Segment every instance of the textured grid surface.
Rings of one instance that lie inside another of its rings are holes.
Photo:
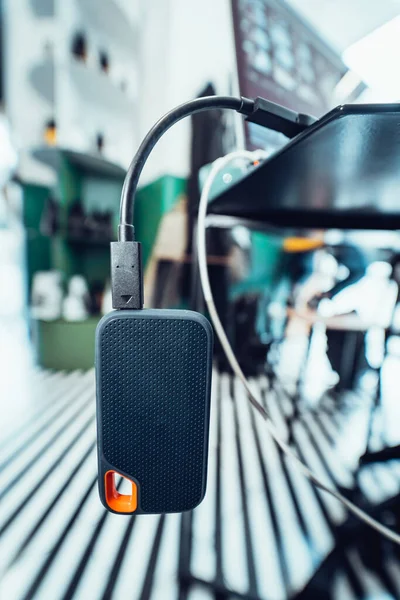
[[[137,479],[140,486],[140,506],[146,512],[165,512],[186,510],[195,506],[200,500],[204,491],[205,435],[205,421],[208,417],[209,408],[205,400],[207,395],[207,351],[208,341],[206,332],[200,323],[189,320],[151,318],[112,319],[102,328],[101,347],[101,402],[104,457],[113,467]]]

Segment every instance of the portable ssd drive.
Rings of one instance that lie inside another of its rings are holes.
[[[204,496],[206,487],[213,339],[212,329],[207,319],[197,313],[180,310],[119,310],[106,315],[99,323],[96,334],[96,374],[99,490],[101,500],[105,507],[113,512],[131,514],[180,512],[192,509],[200,503]],[[118,490],[118,474],[131,481],[132,490],[130,494],[121,494]]]

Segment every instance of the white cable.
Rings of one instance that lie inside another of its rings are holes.
[[[247,380],[237,360],[218,315],[211,290],[207,264],[206,237],[206,215],[211,188],[216,177],[229,163],[239,159],[245,159],[252,163],[256,160],[257,155],[248,151],[237,151],[215,161],[203,188],[199,205],[197,233],[198,260],[201,284],[206,304],[215,330],[233,371],[243,384],[247,392],[249,401],[264,420],[271,436],[287,457],[293,460],[302,473],[319,488],[332,496],[342,503],[352,513],[365,523],[396,544],[400,545],[400,535],[380,523],[335,490],[326,485],[303,463],[285,441],[280,438],[272,421],[264,408],[255,397]]]

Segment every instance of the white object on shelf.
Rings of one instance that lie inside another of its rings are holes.
[[[108,283],[104,291],[102,301],[101,308],[101,312],[103,315],[107,314],[113,310],[112,301],[112,295],[111,286],[109,282]]]
[[[44,271],[35,273],[33,278],[32,289],[31,312],[32,317],[38,319],[48,321],[52,321],[60,318],[63,294],[62,285],[61,272],[55,271]]]
[[[89,297],[88,289],[86,281],[84,277],[80,275],[75,275],[69,280],[68,290],[68,294],[63,302],[62,309],[62,316],[67,321],[74,322],[86,320],[89,316],[87,308]]]

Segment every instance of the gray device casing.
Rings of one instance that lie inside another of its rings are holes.
[[[210,322],[200,314],[191,311],[146,309],[142,310],[120,310],[109,313],[99,323],[96,333],[96,379],[99,489],[101,501],[108,510],[115,512],[106,501],[105,474],[112,471],[125,477],[137,485],[137,509],[127,514],[183,512],[192,509],[200,503],[204,496],[206,488],[211,388],[213,334]]]

